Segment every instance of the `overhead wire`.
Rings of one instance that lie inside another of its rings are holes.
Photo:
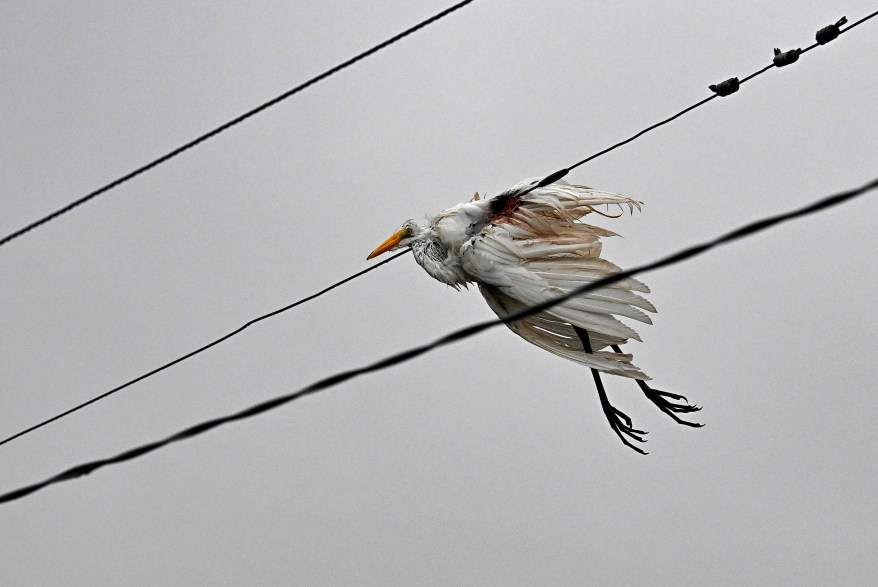
[[[160,165],[207,140],[317,83],[385,48],[421,29],[470,4],[476,0],[465,0],[455,4],[382,42],[335,66],[266,102],[201,135],[146,164],[75,200],[45,216],[7,235],[0,239],[1,246],[97,197],[149,170]]]
[[[770,69],[783,66],[776,59],[772,63],[739,80],[735,77],[718,84],[709,86],[713,94],[667,118],[662,120],[611,146],[595,153],[567,167],[556,171],[548,175],[524,193],[543,187],[562,178],[574,169],[592,160],[629,143],[649,132],[671,122],[689,112],[719,97],[725,97],[737,91],[742,84],[766,72]],[[798,53],[790,63],[794,62],[800,55],[817,47],[825,44],[858,25],[878,15],[878,10],[866,16],[844,28],[839,28],[847,19],[843,17],[836,23],[818,31],[817,36],[819,41],[803,50],[794,50]],[[821,43],[819,35],[828,29],[832,30],[834,36],[830,34],[828,39]]]
[[[249,325],[292,308],[303,302],[323,294],[361,275],[402,255],[404,252],[389,258],[368,269],[343,280],[316,294],[277,311],[272,312],[249,322],[242,327],[183,356],[73,407],[28,428],[20,431],[0,441],[0,446],[27,434],[96,402],[216,345],[239,333]],[[550,174],[523,192],[522,195],[535,189],[552,183],[563,177],[572,170],[584,164],[635,140],[648,132],[667,124],[693,110],[722,95],[714,89],[714,94],[640,131],[628,138],[593,154],[567,167]],[[823,30],[835,28],[836,33],[831,40],[858,25],[878,15],[878,11],[866,16],[844,28],[838,28],[845,21],[844,17],[835,24],[818,31],[818,37]],[[736,87],[778,65],[773,63],[745,77],[739,81],[734,77]],[[460,3],[433,17],[434,21],[450,11],[460,8],[464,3]],[[801,54],[822,44],[818,42],[797,53]],[[424,21],[419,27],[425,26],[428,21]],[[414,28],[400,35],[409,34]]]
[[[396,258],[409,252],[409,250],[405,250],[384,260],[339,281],[315,293],[283,307],[253,319],[236,329],[186,354],[103,393],[4,439],[0,443],[2,445],[73,413],[145,379],[215,346],[228,339],[242,332],[247,328],[261,321],[287,311],[322,295],[391,261]]]
[[[277,408],[301,398],[338,385],[344,382],[368,373],[375,372],[406,362],[435,349],[455,343],[502,324],[508,324],[546,310],[569,299],[646,272],[677,264],[702,254],[714,248],[767,230],[777,225],[840,205],[878,187],[878,177],[862,186],[829,196],[797,209],[756,220],[708,241],[688,247],[654,261],[625,270],[576,288],[568,293],[529,307],[505,317],[481,322],[454,331],[432,342],[405,350],[362,367],[347,370],[322,379],[294,392],[276,397],[231,414],[198,423],[163,439],[138,446],[113,456],[80,464],[40,482],[18,488],[0,495],[0,503],[14,501],[54,484],[72,480],[91,473],[103,467],[136,459],[168,445],[195,437],[223,425],[253,417]]]

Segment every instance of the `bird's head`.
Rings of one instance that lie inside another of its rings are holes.
[[[371,253],[366,259],[371,259],[386,252],[391,251],[408,246],[414,241],[422,237],[426,229],[413,220],[409,219],[402,224],[397,230]]]

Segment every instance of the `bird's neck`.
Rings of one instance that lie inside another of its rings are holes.
[[[430,276],[439,281],[459,289],[462,284],[466,288],[467,279],[457,256],[451,255],[436,236],[431,236],[412,242],[411,247],[416,261]]]

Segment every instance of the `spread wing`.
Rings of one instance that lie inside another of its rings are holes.
[[[624,196],[591,190],[585,186],[553,184],[521,196],[515,195],[531,185],[529,179],[497,197],[495,217],[461,248],[460,259],[464,271],[476,281],[489,306],[501,317],[570,291],[580,286],[619,271],[618,267],[601,257],[600,237],[615,236],[613,232],[575,221],[606,204],[639,209],[640,203]],[[600,351],[612,344],[621,345],[629,339],[641,340],[636,331],[619,320],[617,315],[650,325],[651,321],[646,312],[656,312],[652,304],[639,294],[650,291],[644,284],[634,279],[625,280],[564,302],[548,310],[509,325],[510,329],[530,342],[560,356],[605,372],[641,379],[649,378],[631,363],[632,355]],[[593,354],[586,354],[573,325],[588,330]]]

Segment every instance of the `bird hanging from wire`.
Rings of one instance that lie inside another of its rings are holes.
[[[420,223],[409,219],[369,255],[369,259],[389,251],[410,246],[417,263],[433,278],[457,289],[474,282],[492,310],[501,318],[621,270],[601,256],[601,237],[617,236],[613,232],[577,221],[588,214],[617,217],[598,211],[597,206],[640,209],[641,202],[623,196],[561,181],[537,188],[540,179],[528,179],[493,198],[480,199],[477,193],[471,202],[456,205]],[[640,294],[649,293],[648,286],[635,279],[629,278],[563,302],[537,314],[506,324],[512,331],[534,345],[591,369],[605,418],[624,444],[641,453],[646,453],[628,439],[643,443],[646,432],[634,427],[630,418],[610,404],[600,376],[601,372],[635,379],[646,397],[678,423],[695,427],[702,425],[679,418],[678,414],[700,410],[683,396],[652,388],[645,382],[650,379],[632,362],[633,357],[619,348],[631,339],[641,341],[638,333],[615,316],[652,324],[647,312],[656,312],[654,306]]]

